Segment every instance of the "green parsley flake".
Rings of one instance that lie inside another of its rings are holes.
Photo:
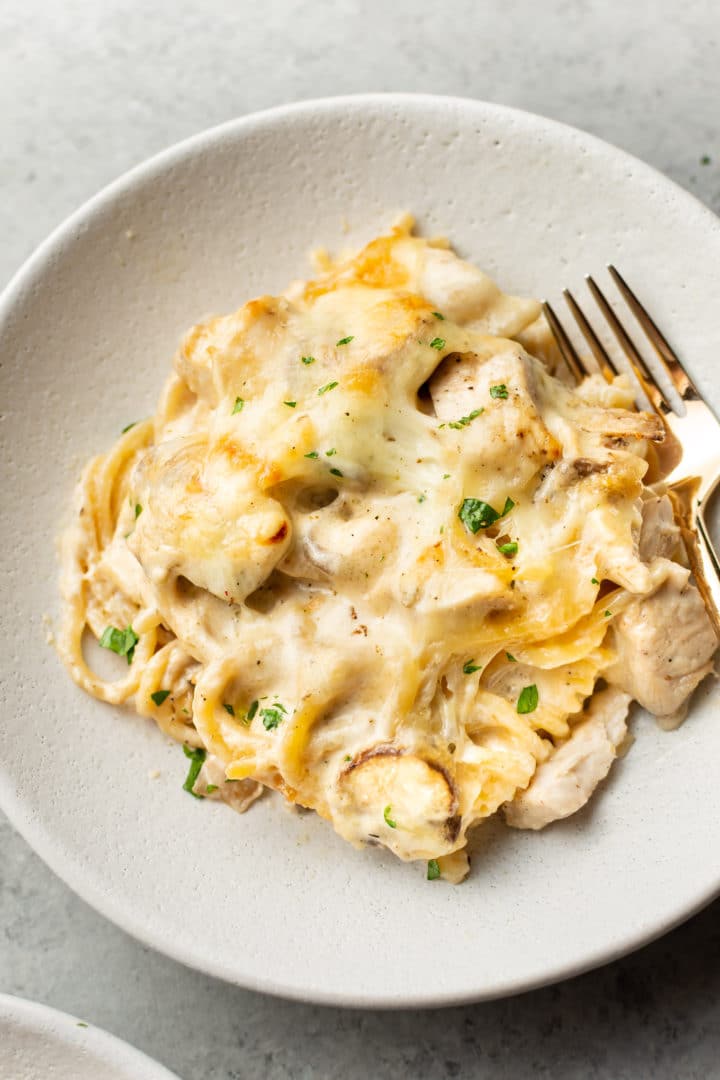
[[[518,542],[509,542],[507,543],[497,545],[497,548],[500,553],[506,556],[511,556],[516,554],[518,550]]]
[[[593,577],[591,579],[591,583],[595,585],[599,585],[599,582],[597,578]]]
[[[490,396],[495,399],[508,399],[508,391],[505,384],[498,384],[490,387]]]
[[[283,404],[288,407],[293,409],[296,407],[297,403],[296,401],[283,401]]]
[[[513,663],[517,662],[516,658],[510,653],[506,651],[505,655],[508,661]]]
[[[418,503],[423,503],[426,501],[427,497],[425,494],[420,494],[417,498]]]
[[[389,804],[384,808],[383,815],[385,822],[390,828],[395,829],[397,825],[396,821],[391,817],[392,810],[391,806]]]
[[[76,1026],[80,1028],[88,1028],[88,1024],[86,1022],[80,1021],[76,1023]]]
[[[240,396],[237,396],[233,407],[231,415],[233,415],[241,412],[244,406],[245,402]]]
[[[204,798],[194,791],[194,786],[206,757],[206,751],[203,747],[197,748],[192,748],[183,743],[183,751],[185,755],[191,762],[187,776],[182,788],[196,798]]]
[[[354,335],[350,335],[342,338],[336,342],[336,347],[343,346],[350,343],[354,339]]]
[[[151,694],[151,698],[154,703],[158,707],[162,705],[170,694],[170,690],[162,690],[156,691]]]
[[[430,347],[439,351],[445,348],[446,343],[445,339],[439,337],[435,337],[430,343]]]
[[[311,452],[304,454],[305,458],[313,459],[317,459],[319,455],[317,451],[311,451]]]
[[[333,389],[338,386],[338,381],[332,381],[319,388],[317,392],[319,396],[322,395]]]
[[[331,448],[325,452],[326,456],[331,457],[331,456],[335,456],[337,454],[337,450],[335,448]]]
[[[331,474],[342,478],[344,475],[340,469],[334,467],[329,470]]]
[[[227,713],[233,717],[235,717],[235,710],[233,705],[229,703],[223,703],[223,707]]]
[[[218,790],[218,785],[212,784],[211,783],[206,785],[206,794],[210,794]]]
[[[441,873],[438,860],[434,859],[429,859],[427,865],[427,880],[435,880],[440,879]]]
[[[473,498],[465,498],[457,515],[473,535],[482,529],[487,528],[509,513],[515,504],[508,496],[502,511],[498,513],[491,505],[481,500]]]
[[[474,659],[471,659],[463,665],[463,674],[469,675],[481,670],[483,665],[477,665],[474,663]]]
[[[104,631],[99,641],[99,645],[114,652],[120,656],[125,656],[130,666],[139,637],[129,625],[124,631],[108,625]]]
[[[607,617],[611,617],[612,613],[609,609],[604,612],[604,616]]]
[[[517,704],[517,714],[528,714],[534,712],[538,705],[539,696],[537,687],[534,683],[523,688],[519,696]]]
[[[248,710],[244,721],[248,724],[250,724],[254,718],[258,710],[259,702],[256,698],[251,704]]]
[[[438,319],[442,321],[446,320],[445,319],[445,316],[440,313],[436,311],[432,312],[432,314]]]
[[[458,421],[449,422],[447,426],[453,429],[459,430],[465,427],[484,412],[483,407],[478,409],[474,410],[466,416],[462,417]]]
[[[136,504],[134,509],[135,519],[137,519],[142,512],[143,507],[139,504]]]
[[[708,154],[703,154],[700,159],[700,164],[704,166],[711,164],[711,158]]]
[[[121,434],[124,434],[133,428],[139,422],[135,421],[134,421],[128,424],[122,429]]]
[[[315,362],[315,358],[311,356],[303,356],[301,358],[302,364],[309,365]]]
[[[444,474],[443,475],[442,479],[444,480],[450,478],[451,474],[446,474],[448,473]]]
[[[349,762],[352,760],[352,756],[350,754],[346,754],[344,757],[344,762]]]
[[[287,711],[284,706],[278,702],[274,702],[272,706],[260,710],[260,715],[264,728],[269,731],[277,728],[284,719]]]

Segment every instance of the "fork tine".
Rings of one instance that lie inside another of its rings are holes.
[[[564,288],[563,294],[567,304],[579,328],[592,352],[601,373],[608,382],[612,382],[614,376],[618,374],[617,370],[607,352],[569,290]]]
[[[614,266],[609,263],[608,270],[620,292],[647,336],[663,368],[672,381],[683,401],[697,399],[699,394],[676,354],[645,308]]]
[[[552,307],[547,301],[542,301],[542,308],[558,346],[567,365],[577,382],[581,382],[587,374],[581,359],[574,347]]]
[[[634,375],[648,399],[657,413],[662,416],[672,411],[671,406],[667,403],[638,350],[620,322],[604,295],[590,274],[586,275],[586,280],[588,287],[606,319],[629,362]]]

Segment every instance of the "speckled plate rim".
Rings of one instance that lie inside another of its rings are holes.
[[[660,187],[690,214],[704,218],[706,227],[717,235],[720,246],[720,219],[692,194],[643,161],[597,137],[572,126],[523,110],[483,100],[441,95],[405,93],[371,93],[311,99],[281,105],[217,125],[173,145],[132,168],[98,192],[56,228],[19,269],[0,296],[0,325],[17,302],[44,272],[47,262],[73,240],[77,229],[119,197],[126,195],[140,182],[144,182],[229,136],[279,127],[295,117],[337,114],[348,108],[403,108],[414,111],[453,107],[476,115],[478,120],[510,118],[551,143],[573,145],[625,163],[635,175]],[[116,897],[107,895],[87,882],[79,866],[64,864],[50,834],[38,826],[14,791],[0,761],[0,806],[16,829],[62,881],[90,905],[143,944],[194,969],[253,990],[292,999],[333,1006],[387,1009],[428,1008],[499,999],[571,978],[615,960],[659,938],[697,913],[720,895],[720,867],[708,887],[698,893],[691,902],[669,907],[666,917],[633,929],[624,927],[613,947],[601,946],[568,963],[552,963],[536,978],[512,977],[496,982],[490,990],[437,992],[420,987],[416,993],[401,998],[380,994],[327,993],[317,986],[304,992],[267,976],[239,978],[232,965],[207,959],[202,950],[170,936],[160,940]]]
[[[0,1024],[7,1020],[45,1043],[60,1046],[72,1053],[77,1050],[79,1056],[89,1052],[101,1065],[121,1070],[126,1074],[128,1080],[179,1080],[177,1075],[118,1037],[76,1017],[46,1005],[16,996],[0,993]],[[4,1046],[4,1054],[13,1048]]]

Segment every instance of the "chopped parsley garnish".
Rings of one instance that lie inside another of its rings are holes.
[[[325,452],[326,456],[331,457],[331,456],[335,456],[337,454],[337,450],[335,448],[331,448]]]
[[[344,475],[340,469],[334,467],[329,470],[331,474],[342,478]]]
[[[132,422],[128,424],[122,429],[121,434],[123,434],[127,432],[134,427],[139,422],[135,421]]]
[[[76,1026],[80,1028],[88,1028],[88,1024],[86,1022],[80,1021],[78,1022],[77,1022]]]
[[[218,785],[212,784],[210,783],[206,785],[206,790],[207,794],[210,794],[218,790]]]
[[[474,659],[469,659],[463,666],[463,674],[469,675],[481,670],[483,665],[477,665],[474,663]]]
[[[283,401],[283,404],[288,407],[293,409],[296,407],[297,403],[296,401]]]
[[[135,504],[134,512],[135,516],[136,520],[142,512],[143,507],[139,504]]]
[[[128,664],[131,664],[139,637],[130,626],[122,630],[108,625],[104,631],[99,641],[99,645],[114,652],[120,656],[125,656]]]
[[[264,728],[269,731],[277,728],[284,719],[287,711],[284,706],[278,702],[274,702],[272,706],[260,710],[260,715]]]
[[[338,386],[338,381],[332,381],[320,387],[317,391],[318,395],[322,395],[333,389]]]
[[[607,617],[611,617],[612,613],[609,609],[604,612],[604,616]]]
[[[519,696],[517,704],[517,714],[526,714],[534,712],[538,705],[539,698],[537,686],[532,684],[523,688]]]
[[[151,694],[151,698],[154,703],[158,707],[162,705],[170,694],[170,690],[165,689],[163,690],[156,691]]]
[[[245,402],[240,396],[237,396],[233,407],[231,415],[241,412],[244,406]]]
[[[390,828],[394,829],[398,826],[396,822],[391,816],[392,810],[391,806],[387,805],[384,809],[383,813],[384,821]]]
[[[430,343],[430,347],[439,351],[445,348],[446,343],[445,339],[439,337],[435,337]]]
[[[446,320],[445,319],[445,316],[440,313],[436,311],[433,311],[432,314],[438,319],[442,321]]]
[[[451,474],[446,474],[443,474],[442,480],[450,478]]]
[[[233,705],[229,703],[223,703],[223,707],[227,713],[233,717],[235,717],[235,710]]]
[[[434,859],[429,859],[427,865],[427,880],[436,880],[440,878],[441,874],[438,860]]]
[[[473,420],[484,412],[483,407],[472,411],[467,416],[461,417],[458,421],[449,422],[447,426],[453,429],[461,429],[470,424]]]
[[[507,650],[505,654],[507,659],[510,662],[517,662],[516,658],[509,652]]]
[[[489,391],[492,398],[497,399],[508,399],[508,391],[505,384],[498,384],[490,387]]]
[[[498,512],[489,504],[481,500],[473,498],[465,498],[457,515],[473,535],[482,529],[487,528],[509,513],[515,505],[512,499],[508,497],[502,511]]]
[[[315,362],[315,358],[312,356],[303,356],[301,358],[302,364],[309,365]]]
[[[317,459],[319,455],[317,451],[312,451],[305,454],[305,458],[313,459]]]
[[[516,554],[518,550],[518,542],[509,542],[507,543],[497,545],[497,548],[500,553],[506,556],[511,556]]]
[[[593,577],[591,579],[591,583],[595,585],[599,585],[599,582],[597,578]]]
[[[344,762],[348,762],[352,760],[352,756],[350,754],[346,754],[344,757]]]
[[[183,751],[185,755],[191,762],[187,776],[182,788],[196,798],[200,798],[204,797],[194,792],[194,786],[206,757],[206,751],[203,747],[196,748],[192,748],[183,743]]]
[[[711,157],[707,154],[703,154],[700,159],[700,164],[704,166],[711,164]]]
[[[244,721],[248,724],[250,724],[254,718],[258,710],[259,702],[256,698],[251,704],[248,710]]]
[[[350,343],[354,339],[354,335],[351,335],[344,337],[337,341],[336,347],[343,346]]]
[[[424,494],[420,494],[417,498],[418,503],[422,503],[427,500],[427,496]]]

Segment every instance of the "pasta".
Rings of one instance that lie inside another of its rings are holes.
[[[591,376],[576,388],[564,381],[536,302],[506,295],[483,273],[457,257],[444,242],[416,238],[409,218],[353,256],[335,262],[323,254],[317,277],[195,326],[181,344],[154,417],[128,427],[111,450],[88,463],[77,489],[73,518],[62,539],[64,620],[58,647],[71,675],[88,693],[113,704],[128,702],[184,746],[192,762],[188,790],[245,808],[267,787],[322,816],[351,844],[381,843],[402,859],[424,861],[430,877],[462,878],[468,829],[502,808],[511,826],[538,828],[579,808],[606,774],[625,740],[627,708],[634,697],[670,723],[680,718],[687,696],[711,668],[715,638],[685,565],[666,495],[643,482],[664,430],[655,416],[633,410],[630,381]],[[85,628],[126,662],[116,682],[96,676],[82,654]]]

